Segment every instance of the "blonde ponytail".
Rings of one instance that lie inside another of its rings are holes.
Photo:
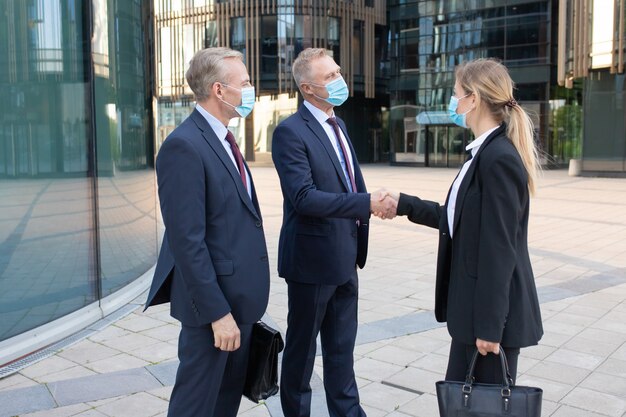
[[[519,153],[528,176],[528,187],[531,195],[535,195],[540,168],[538,151],[534,139],[534,126],[532,121],[527,113],[519,104],[515,103],[509,110],[509,119],[507,125],[507,135]]]

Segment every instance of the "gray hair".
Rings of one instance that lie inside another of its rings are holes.
[[[189,68],[186,73],[186,79],[189,86],[193,92],[197,101],[202,101],[209,97],[211,88],[215,82],[224,82],[228,75],[228,72],[224,65],[224,59],[231,58],[236,58],[243,61],[243,56],[241,52],[223,47],[214,47],[200,50],[194,55],[189,64]]]
[[[311,67],[311,61],[321,58],[328,55],[326,49],[320,48],[307,48],[300,52],[298,56],[292,65],[292,71],[296,85],[300,88],[300,84],[306,81],[310,77]]]

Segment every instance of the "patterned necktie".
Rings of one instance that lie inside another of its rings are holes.
[[[339,127],[338,122],[337,124],[336,118],[332,117],[326,120],[332,127],[335,134],[337,140],[340,146],[344,162],[345,160],[345,166],[349,179],[352,192],[357,192],[357,189],[354,176],[352,170],[351,166],[349,162],[348,154],[341,138]]]
[[[241,153],[236,142],[233,134],[229,130],[226,136],[226,140],[229,144],[231,148],[234,157],[236,161],[239,172],[245,189],[247,190],[247,184],[245,167],[244,167],[242,154]]]

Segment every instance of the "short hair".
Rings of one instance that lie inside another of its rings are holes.
[[[299,88],[301,83],[309,78],[311,70],[311,61],[321,58],[325,56],[329,56],[326,49],[320,48],[307,48],[301,51],[296,59],[293,63],[292,68],[293,76],[296,84]]]
[[[189,67],[185,75],[188,84],[194,94],[197,101],[202,101],[209,97],[212,85],[216,82],[223,82],[227,78],[228,72],[224,65],[224,59],[231,58],[236,58],[243,61],[243,56],[241,52],[223,47],[214,47],[200,50],[193,57],[189,63]]]

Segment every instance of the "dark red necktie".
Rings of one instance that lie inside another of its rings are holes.
[[[229,130],[226,136],[226,140],[229,144],[231,148],[234,157],[245,189],[247,190],[247,184],[245,166],[244,168],[243,158],[241,153],[236,142],[233,134]]]
[[[357,189],[355,181],[347,151],[342,141],[338,123],[337,122],[335,117],[332,117],[326,120],[332,127],[336,137],[341,149],[345,163],[346,170],[348,174],[353,192],[357,193]]]

